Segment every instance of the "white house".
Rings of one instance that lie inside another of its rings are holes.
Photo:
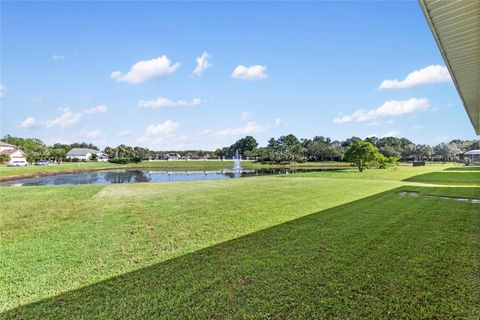
[[[5,154],[9,156],[10,158],[10,162],[17,161],[26,161],[25,153],[21,150],[16,147],[16,146],[0,141],[0,154]]]
[[[469,151],[464,153],[463,156],[465,163],[472,164],[480,164],[480,150],[471,150]]]
[[[98,152],[96,153],[97,157],[97,161],[103,162],[107,162],[108,160],[109,159],[107,154],[102,152]]]
[[[167,160],[180,160],[181,158],[180,154],[176,153],[169,153],[167,156]]]
[[[69,159],[75,159],[89,161],[92,157],[94,153],[97,157],[97,161],[104,161],[102,162],[108,161],[108,156],[104,153],[97,150],[86,148],[73,148],[66,154],[66,158]]]

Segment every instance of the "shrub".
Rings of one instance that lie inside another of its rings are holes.
[[[108,160],[109,162],[119,164],[137,163],[141,162],[141,159],[138,157],[123,157],[121,158],[113,158]]]
[[[378,167],[382,169],[386,169],[389,163],[389,158],[385,157],[383,154],[379,153],[377,156],[377,159]]]
[[[0,164],[5,164],[9,162],[10,160],[10,156],[6,154],[0,154]]]
[[[399,162],[399,158],[398,158],[394,156],[386,157],[381,154],[379,154],[379,156],[377,158],[378,166],[379,168],[384,169],[388,167],[389,165],[393,167],[395,169],[397,166]]]
[[[114,158],[107,160],[112,163],[121,164],[128,164],[130,162],[130,158]]]

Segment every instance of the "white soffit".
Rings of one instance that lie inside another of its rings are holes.
[[[477,134],[480,135],[480,102],[479,98],[480,94],[480,0],[419,0],[420,5],[447,66],[472,124]]]

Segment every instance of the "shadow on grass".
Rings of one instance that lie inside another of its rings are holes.
[[[180,319],[268,318],[289,319],[336,318],[474,318],[479,315],[480,296],[476,288],[479,284],[478,266],[478,250],[480,221],[476,205],[416,197],[400,197],[399,192],[405,188],[399,188],[326,210],[227,242],[50,298],[5,312],[0,317],[6,319]],[[409,186],[408,190],[428,194],[439,194],[451,196],[469,196],[474,188],[430,188]]]
[[[407,179],[402,180],[408,182],[416,182],[434,184],[457,185],[467,185],[480,186],[480,172],[472,171],[473,170],[453,171],[445,170],[443,171],[426,173],[407,178]]]
[[[480,171],[480,166],[464,166],[460,167],[451,167],[444,170],[448,171]]]

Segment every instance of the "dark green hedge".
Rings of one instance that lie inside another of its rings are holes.
[[[109,159],[109,162],[119,164],[121,164],[136,163],[141,162],[141,159],[137,157],[126,157],[122,158],[115,158]]]

